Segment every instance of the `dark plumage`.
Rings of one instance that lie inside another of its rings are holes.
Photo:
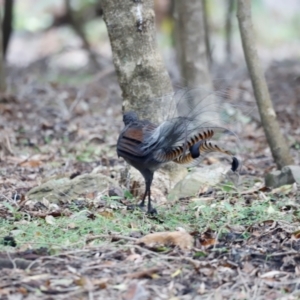
[[[207,128],[196,125],[195,119],[186,117],[179,117],[173,118],[162,123],[158,126],[147,120],[140,120],[135,112],[129,112],[124,114],[123,119],[125,127],[120,134],[117,144],[117,153],[119,157],[123,157],[129,164],[141,172],[145,180],[145,192],[139,207],[144,207],[147,195],[148,199],[147,213],[155,213],[156,211],[151,204],[151,186],[154,172],[164,163],[172,161],[179,164],[183,164],[189,166],[193,166],[199,163],[201,153],[220,152],[232,156],[230,152],[221,148],[215,144],[209,141],[214,135],[214,129]],[[233,157],[232,166],[232,170],[236,171],[239,163],[237,159]]]

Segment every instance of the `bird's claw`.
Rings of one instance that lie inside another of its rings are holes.
[[[155,208],[151,207],[149,208],[148,209],[147,214],[153,215],[157,214],[157,210]]]
[[[145,211],[145,205],[137,204],[139,205],[129,205],[127,206],[127,210],[133,211],[134,210],[138,208],[142,210],[143,211]],[[152,215],[157,214],[157,210],[154,207],[150,206],[149,208],[148,206],[147,213],[148,214]]]

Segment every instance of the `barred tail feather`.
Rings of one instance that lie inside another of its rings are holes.
[[[189,153],[183,156],[181,156],[172,161],[176,163],[181,164],[187,167],[192,167],[198,165],[203,158],[204,158],[203,154],[206,154],[214,152],[224,153],[225,154],[233,157],[232,168],[233,172],[234,170],[235,172],[238,167],[238,161],[233,155],[231,152],[220,147],[218,145],[208,141],[203,141],[200,145],[199,150],[201,155],[197,158],[193,158],[192,153]]]
[[[162,163],[172,161],[180,157],[185,155],[186,151],[197,143],[201,141],[206,141],[212,138],[214,134],[214,130],[210,129],[207,130],[204,130],[188,138],[189,139],[185,142],[181,141],[181,145],[177,146],[170,147],[169,146],[170,150],[166,150],[160,149],[154,153],[154,157],[157,161]]]

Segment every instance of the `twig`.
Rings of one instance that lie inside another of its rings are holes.
[[[6,253],[9,259],[13,266],[13,269],[16,270],[17,268],[15,261],[11,258],[10,254],[7,250]]]
[[[265,255],[269,257],[274,257],[284,255],[292,255],[296,254],[300,255],[300,253],[296,251],[292,250],[291,251],[283,252],[268,254]]]
[[[81,90],[80,89],[77,93],[76,98],[72,103],[69,108],[69,115],[71,115],[73,111],[76,107],[83,99],[84,94],[85,92],[85,88],[83,91]]]
[[[90,237],[86,239],[86,243],[88,243],[96,239],[107,238],[123,239],[129,241],[135,241],[133,242],[137,241],[137,238],[135,238],[119,235],[114,235],[104,234],[100,234],[102,235],[98,235]]]
[[[200,267],[200,262],[188,257],[182,256],[176,257],[178,256],[170,256],[162,255],[158,253],[154,252],[150,250],[137,245],[134,246],[134,247],[142,251],[144,251],[148,253],[156,256],[162,259],[167,260],[171,260],[182,261],[184,260],[190,263],[197,269]],[[170,265],[169,266],[170,268]]]

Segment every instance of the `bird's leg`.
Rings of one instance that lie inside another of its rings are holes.
[[[153,207],[152,208],[151,201],[151,191],[149,187],[148,196],[148,206],[147,213],[152,214],[157,214],[157,210]]]
[[[148,202],[147,209],[147,213],[152,214],[153,214],[157,213],[156,209],[152,207],[151,202],[151,186],[153,178],[153,172],[150,171],[150,170],[146,170],[142,173],[145,179],[145,192],[142,200],[140,204],[138,205],[142,208],[144,208],[145,204],[145,200],[148,194]]]
[[[145,191],[145,192],[141,202],[139,205],[139,207],[144,208],[145,204],[145,200],[148,193],[147,188],[146,186]]]

